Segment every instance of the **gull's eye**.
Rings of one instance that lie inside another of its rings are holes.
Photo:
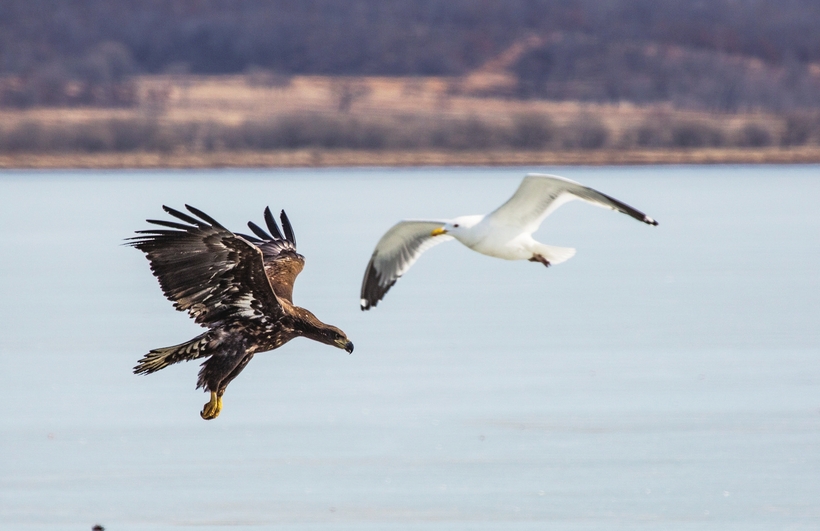
[[[453,224],[454,228],[458,228],[459,226],[459,224],[454,224],[454,226]]]

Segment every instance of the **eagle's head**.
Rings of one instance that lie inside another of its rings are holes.
[[[325,343],[335,346],[344,350],[350,355],[353,351],[354,347],[353,343],[349,340],[344,332],[340,329],[331,325],[327,325],[325,333],[326,340]]]
[[[350,354],[353,352],[354,346],[342,330],[334,326],[323,323],[310,312],[304,308],[294,307],[295,313],[301,318],[303,330],[302,335],[309,338],[344,350]]]

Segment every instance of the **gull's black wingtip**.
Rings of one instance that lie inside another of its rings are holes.
[[[653,219],[648,216],[645,216],[644,222],[650,225],[657,226],[659,225],[658,221]]]

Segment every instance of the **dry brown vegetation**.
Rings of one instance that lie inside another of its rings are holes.
[[[210,77],[175,75],[137,77],[137,104],[128,108],[40,108],[0,111],[0,167],[157,167],[360,165],[467,164],[567,164],[726,162],[820,162],[820,115],[809,113],[782,115],[767,113],[712,113],[676,110],[664,105],[642,106],[520,100],[486,96],[493,84],[506,82],[489,74],[487,78],[417,78],[282,76],[259,70],[246,75]]]

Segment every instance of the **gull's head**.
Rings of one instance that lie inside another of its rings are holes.
[[[465,234],[482,220],[484,216],[480,215],[473,215],[469,216],[461,216],[445,223],[431,232],[431,236],[437,236],[447,234],[457,238]]]

